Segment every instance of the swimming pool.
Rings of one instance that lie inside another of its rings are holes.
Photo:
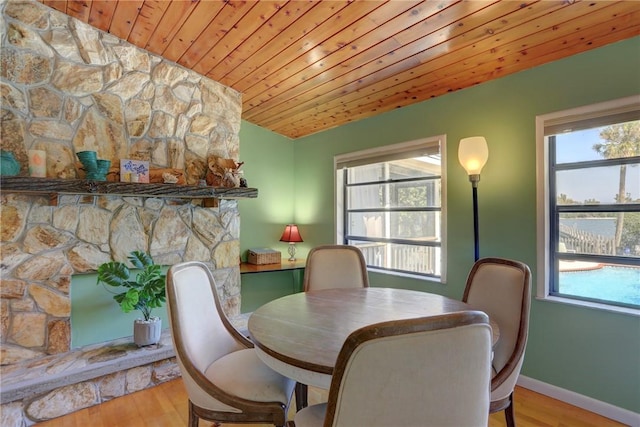
[[[608,301],[615,301],[640,306],[640,268],[612,266],[603,266],[602,268],[586,271],[560,272],[559,277],[560,293],[603,300]]]

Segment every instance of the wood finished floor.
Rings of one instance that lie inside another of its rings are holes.
[[[180,378],[143,391],[138,392],[37,425],[41,427],[177,427],[187,425],[188,416],[186,391]],[[516,423],[518,427],[611,427],[624,425],[581,409],[523,388],[517,388],[515,396]],[[309,401],[312,405],[326,398],[326,392],[310,387]],[[503,413],[497,413],[490,416],[489,427],[501,427],[506,425]],[[244,426],[248,424],[224,424],[223,427],[234,427]],[[212,423],[200,421],[200,427],[210,427]],[[259,427],[264,425],[252,424]],[[294,415],[292,410],[290,418]]]

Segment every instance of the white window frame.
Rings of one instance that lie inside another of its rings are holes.
[[[536,298],[542,300],[629,314],[640,316],[640,310],[601,303],[550,295],[550,278],[553,272],[550,262],[550,255],[548,250],[550,242],[550,233],[549,178],[549,150],[545,137],[545,126],[558,126],[583,120],[587,120],[640,109],[640,95],[634,95],[628,97],[542,115],[536,117],[536,140],[537,222],[537,273]]]
[[[430,281],[445,284],[446,280],[447,263],[446,258],[447,248],[446,179],[446,135],[437,135],[416,140],[388,145],[334,156],[334,187],[335,191],[334,198],[334,210],[336,227],[334,231],[336,244],[342,244],[344,236],[343,211],[342,201],[343,197],[343,186],[338,177],[338,165],[344,163],[389,156],[399,153],[410,151],[416,151],[422,148],[432,148],[434,144],[439,144],[441,161],[441,206],[440,225],[441,241],[440,277],[433,277],[416,274],[372,268],[369,269],[379,273]]]

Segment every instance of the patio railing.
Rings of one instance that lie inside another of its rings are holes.
[[[437,261],[437,254],[440,248],[432,247],[378,243],[356,244],[361,250],[365,258],[367,265],[384,269],[399,270],[424,274],[439,275],[439,264]]]

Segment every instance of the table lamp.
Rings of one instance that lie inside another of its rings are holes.
[[[298,229],[298,226],[294,224],[287,224],[285,229],[280,239],[280,241],[289,243],[288,252],[290,256],[289,261],[296,261],[295,255],[296,251],[295,242],[303,242],[303,239],[302,239]]]

